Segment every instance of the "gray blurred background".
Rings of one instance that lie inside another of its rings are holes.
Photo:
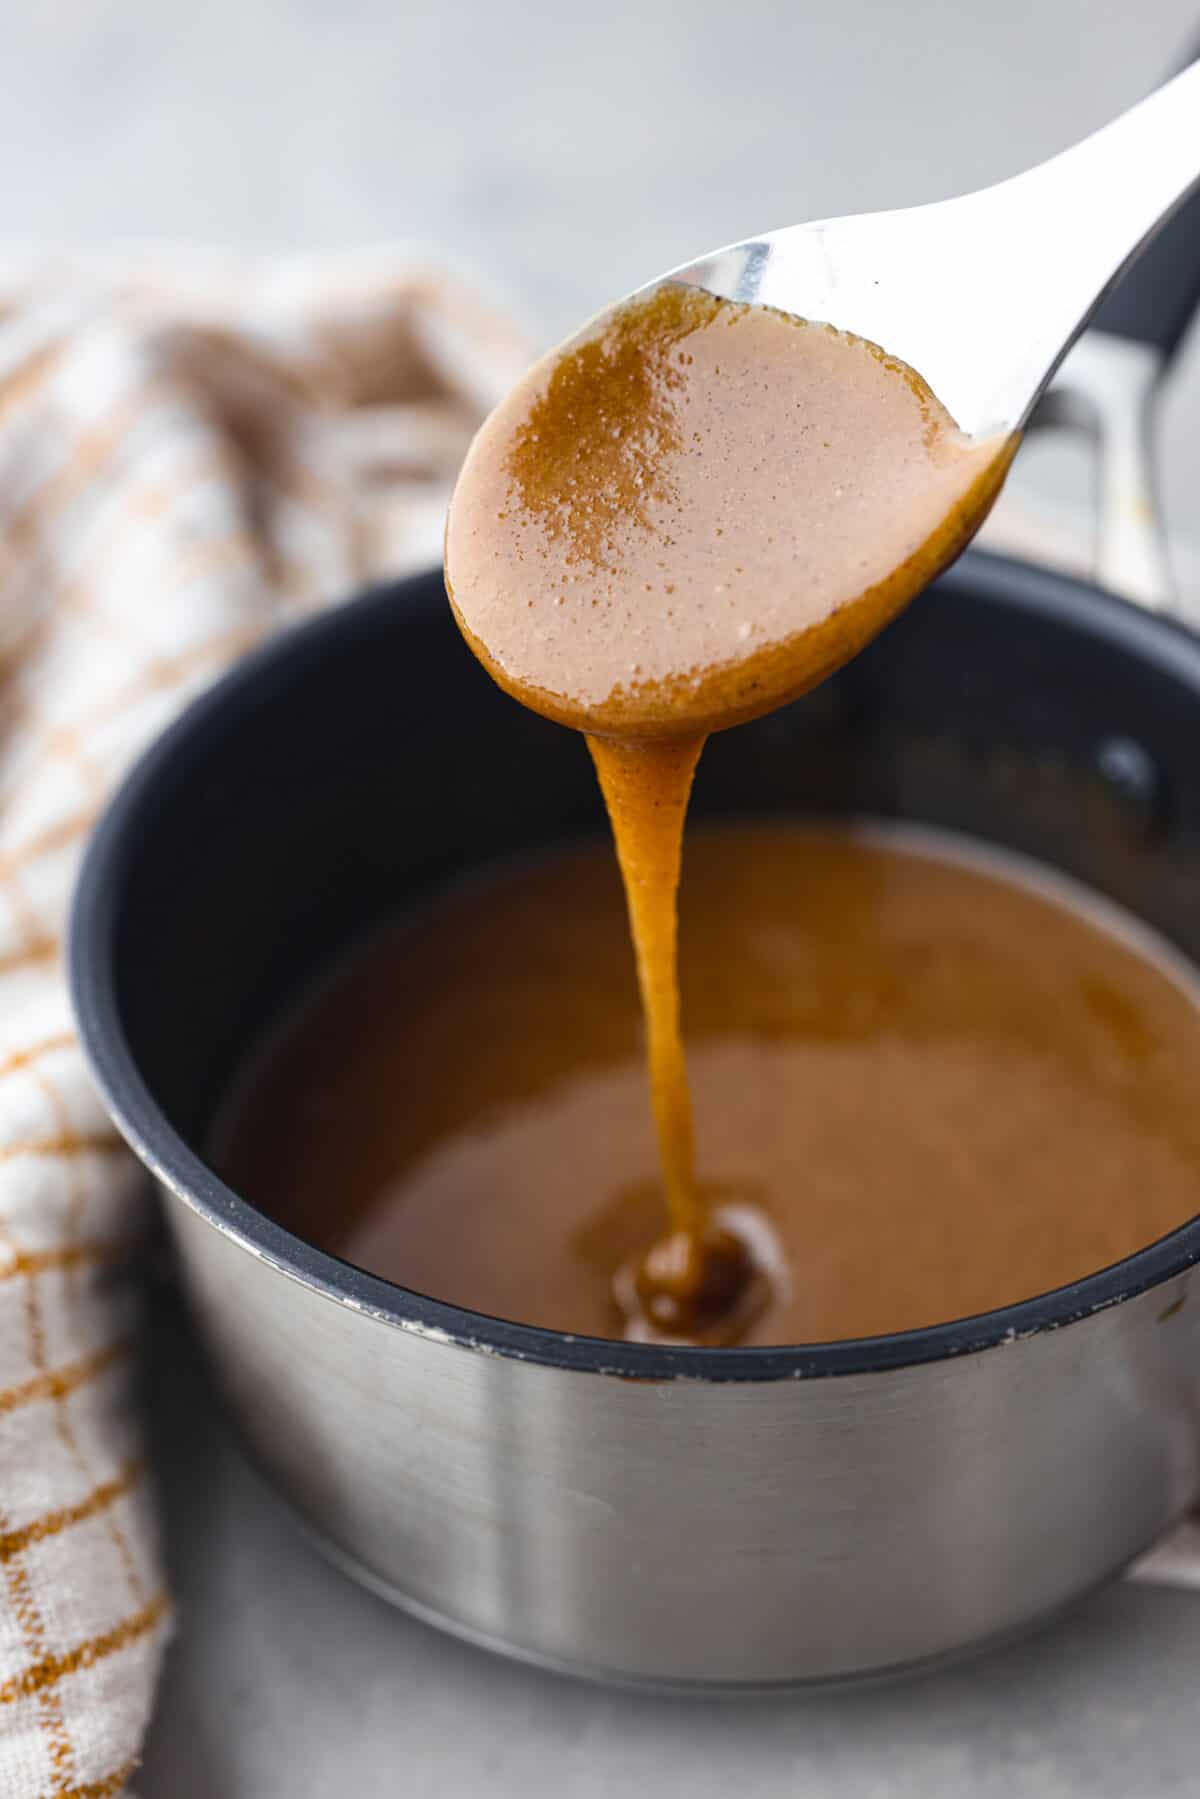
[[[1002,177],[1063,147],[1142,95],[1200,28],[1200,0],[603,0],[448,0],[422,6],[379,0],[8,0],[1,16],[0,249],[174,239],[266,250],[412,241],[473,265],[503,292],[542,343],[651,274],[721,241],[810,217],[934,200]],[[834,1789],[865,1799],[1156,1798],[1200,1792],[1195,1696],[1200,1639],[1197,1596],[1121,1585],[1057,1633],[917,1689],[703,1710],[551,1681],[423,1631],[335,1575],[305,1549],[231,1449],[196,1376],[181,1401],[173,1366],[170,1402],[156,1406],[182,1625],[137,1786],[144,1799],[267,1799],[336,1793],[477,1798],[482,1792],[591,1799],[642,1792],[824,1799]],[[1176,542],[1200,541],[1200,333],[1195,334],[1164,405],[1161,463]],[[1068,509],[1082,489],[1051,463],[1044,475]]]
[[[449,0],[423,5],[366,0],[56,0],[20,7],[4,8],[0,166],[5,170],[2,245],[177,238],[269,249],[414,240],[475,264],[508,294],[538,340],[550,341],[604,302],[665,267],[722,241],[810,217],[932,200],[997,179],[1060,149],[1140,96],[1200,27],[1197,0],[838,0],[604,0]],[[1200,335],[1195,338],[1165,404],[1162,461],[1169,516],[1176,532],[1200,539]]]

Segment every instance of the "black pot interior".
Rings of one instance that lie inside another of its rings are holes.
[[[589,759],[579,738],[524,711],[496,689],[461,643],[434,573],[370,596],[303,629],[233,673],[155,749],[122,820],[120,854],[107,853],[107,880],[116,880],[116,1002],[134,1061],[175,1129],[197,1150],[243,1053],[297,988],[355,936],[439,884],[488,860],[606,828]],[[701,765],[694,802],[697,814],[873,814],[950,826],[1039,857],[1127,905],[1200,960],[1200,652],[1187,635],[1064,579],[972,554],[836,680],[780,713],[712,740]]]

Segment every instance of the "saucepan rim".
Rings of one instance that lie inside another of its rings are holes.
[[[169,1191],[221,1233],[281,1274],[346,1308],[435,1341],[564,1369],[645,1380],[753,1381],[857,1375],[911,1366],[980,1351],[1077,1321],[1182,1274],[1200,1258],[1200,1215],[1142,1251],[1078,1281],[995,1311],[903,1333],[811,1345],[707,1349],[626,1343],[569,1334],[495,1318],[398,1286],[316,1248],[265,1215],[220,1179],[169,1121],[144,1080],[123,1028],[117,997],[115,947],[127,866],[139,852],[143,817],[196,735],[226,708],[240,704],[294,662],[322,656],[331,637],[366,627],[386,605],[418,608],[436,573],[427,571],[377,589],[293,627],[239,663],[204,693],[147,749],[117,791],[92,835],[77,883],[68,931],[68,974],[84,1052],[113,1119],[145,1165]],[[1037,612],[1103,640],[1194,686],[1200,714],[1200,640],[1182,626],[1068,576],[982,552],[970,552],[942,583],[967,588],[998,607]]]

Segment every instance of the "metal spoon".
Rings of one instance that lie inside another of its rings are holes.
[[[1021,428],[1068,350],[1126,266],[1200,180],[1200,63],[1194,65],[1073,148],[1013,178],[954,200],[891,212],[857,215],[792,227],[738,243],[681,266],[638,291],[647,294],[667,280],[697,286],[728,300],[762,303],[866,337],[917,370],[968,435],[983,436]]]

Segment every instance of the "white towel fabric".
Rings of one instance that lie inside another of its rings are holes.
[[[122,1792],[136,1763],[170,1619],[131,1390],[137,1327],[129,1262],[146,1187],[102,1113],[76,1044],[58,953],[80,847],[100,806],[133,756],[231,658],[279,625],[380,575],[436,561],[449,483],[475,424],[527,361],[527,348],[503,317],[455,277],[394,253],[269,264],[190,254],[144,257],[134,267],[70,261],[0,265],[0,1793],[7,1799],[102,1799]]]

